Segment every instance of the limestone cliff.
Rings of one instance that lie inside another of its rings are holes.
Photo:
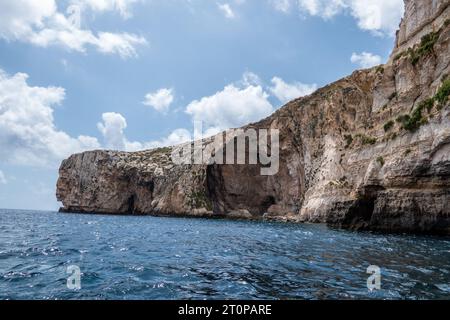
[[[62,162],[56,196],[64,205],[61,211],[126,214],[140,214],[271,219],[285,221],[327,223],[335,227],[383,231],[422,232],[450,234],[450,109],[449,105],[450,83],[450,0],[405,0],[405,16],[398,31],[396,46],[388,63],[368,70],[356,71],[351,75],[319,90],[309,96],[292,101],[267,118],[246,128],[278,128],[280,132],[280,170],[275,176],[261,176],[258,165],[174,165],[171,160],[172,148],[168,148],[132,153],[105,151],[95,151],[74,155]]]

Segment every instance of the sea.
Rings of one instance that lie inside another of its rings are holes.
[[[330,229],[324,225],[154,217],[148,216],[126,216],[71,214],[38,211],[0,210],[0,300],[42,299],[57,300],[104,300],[243,299],[298,299],[302,300],[343,299],[450,299],[450,238],[409,235],[391,235]]]

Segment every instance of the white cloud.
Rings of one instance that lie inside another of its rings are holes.
[[[272,113],[274,109],[268,99],[269,95],[265,90],[259,76],[251,72],[245,72],[240,80],[226,86],[223,90],[216,93],[191,102],[186,108],[186,113],[191,116],[192,122],[201,122],[203,127],[203,137],[211,136],[230,128],[236,128],[249,123],[260,120]],[[193,133],[186,129],[180,128],[173,131],[166,137],[159,140],[144,142],[130,142],[124,132],[127,127],[126,119],[118,113],[105,113],[102,117],[102,122],[98,124],[98,128],[105,140],[105,148],[128,151],[134,151],[166,146],[171,146],[194,140],[194,136],[198,136],[200,132]],[[316,90],[317,85],[307,85],[296,82],[289,84],[276,77],[272,79],[273,86],[268,89],[279,99],[284,102],[309,94]],[[173,90],[164,88],[152,93],[147,94],[144,104],[154,107],[157,111],[166,111],[173,100]]]
[[[123,18],[128,18],[132,16],[130,7],[135,3],[142,1],[140,0],[72,0],[71,3],[79,5],[83,8],[88,8],[94,11],[100,12],[109,11],[118,11]]]
[[[273,106],[268,99],[269,95],[262,83],[261,79],[255,74],[251,72],[245,72],[241,80],[233,84],[226,85],[223,90],[216,93],[191,102],[186,108],[186,113],[190,115],[193,121],[201,121],[203,124],[208,135],[212,135],[224,130],[231,128],[236,128],[249,123],[260,120],[270,115],[274,110]],[[291,100],[311,93],[318,88],[315,84],[309,85],[296,82],[289,84],[285,82],[280,78],[274,77],[271,82],[274,85],[266,89],[284,103]]]
[[[137,45],[143,45],[147,44],[145,38],[133,34],[125,33],[117,34],[119,33],[100,32],[97,39],[92,44],[96,46],[99,51],[106,54],[117,54],[123,58],[138,56],[135,47]]]
[[[103,122],[96,124],[99,130],[103,136],[105,141],[105,148],[110,149],[124,151],[136,151],[144,149],[144,146],[139,142],[131,142],[125,137],[124,131],[127,127],[127,123],[125,118],[119,113],[109,112],[102,115]]]
[[[149,93],[145,96],[145,100],[142,104],[153,107],[156,111],[161,112],[167,112],[174,99],[173,89],[162,88],[157,91],[153,93]]]
[[[69,18],[60,12],[58,10],[55,0],[42,0],[38,2],[34,0],[23,0],[19,1],[0,1],[0,38],[9,41],[18,41],[30,43],[38,46],[45,47],[53,45],[61,46],[72,51],[85,52],[88,47],[92,47],[105,54],[117,54],[124,58],[136,56],[136,46],[147,44],[145,38],[133,34],[125,33],[118,33],[100,32],[96,35],[93,31],[86,29],[82,29]]]
[[[238,127],[253,121],[259,120],[269,115],[273,112],[273,108],[271,104],[268,100],[269,94],[265,92],[261,86],[257,85],[250,85],[238,88],[234,83],[226,86],[223,90],[213,95],[192,102],[187,106],[186,111],[192,117],[194,121],[202,121],[207,129],[212,127],[224,130],[230,128]]]
[[[192,136],[190,132],[190,131],[186,129],[180,128],[181,129],[177,129],[170,133],[167,137],[160,140],[154,141],[147,143],[146,142],[146,147],[149,148],[154,148],[172,146],[178,145],[187,142],[192,141],[193,134]]]
[[[270,0],[270,2],[275,9],[287,13],[297,6],[300,12],[314,16],[318,16],[325,19],[329,19],[341,13],[350,13],[356,20],[359,28],[366,31],[370,31],[378,35],[385,35],[394,36],[403,15],[404,9],[404,5],[403,0],[279,0]]]
[[[110,112],[102,114],[102,122],[98,123],[97,126],[104,138],[105,142],[105,147],[108,149],[131,152],[168,146],[172,146],[186,142],[191,141],[193,136],[187,129],[177,129],[172,132],[166,137],[159,140],[141,143],[142,142],[133,142],[129,141],[124,132],[127,127],[126,119],[119,113]]]
[[[270,0],[271,5],[278,11],[280,11],[286,13],[290,12],[291,8],[291,0]]]
[[[262,82],[259,76],[253,72],[247,71],[243,74],[242,79],[240,82],[241,85],[246,87],[249,86],[259,86],[263,83]]]
[[[57,129],[54,123],[53,112],[53,106],[59,105],[65,97],[65,89],[57,87],[32,87],[27,84],[28,74],[18,73],[11,77],[0,69],[0,161],[26,165],[39,166],[52,165],[73,153],[101,147],[94,137],[80,136],[74,139],[66,133]]]
[[[5,176],[3,172],[0,170],[0,184],[7,184],[7,181]]]
[[[298,0],[298,4],[301,11],[305,11],[309,14],[314,16],[318,15],[326,19],[330,18],[341,12],[342,9],[346,7],[346,6],[343,0]]]
[[[360,53],[362,54],[353,53],[351,57],[351,62],[355,64],[357,64],[362,68],[369,68],[373,67],[382,63],[382,58],[379,56],[371,53],[365,52]]]
[[[231,19],[235,18],[235,14],[231,7],[228,3],[224,3],[226,4],[218,4],[218,6],[219,8],[226,18]]]
[[[21,73],[11,76],[0,70],[0,162],[7,162],[17,164],[39,166],[57,165],[59,161],[74,153],[90,150],[104,148],[125,151],[137,151],[158,147],[175,145],[192,140],[195,135],[184,129],[176,129],[166,137],[159,140],[144,142],[130,141],[126,136],[127,121],[121,114],[112,112],[102,114],[102,120],[97,126],[104,139],[104,145],[100,144],[96,138],[87,136],[71,137],[66,133],[56,128],[53,117],[53,107],[60,104],[65,98],[65,89],[57,87],[32,87],[27,84],[28,75]],[[240,81],[228,85],[222,90],[213,95],[192,102],[186,107],[186,112],[191,115],[193,121],[202,121],[204,126],[204,136],[210,136],[229,128],[237,127],[270,115],[274,109],[268,100],[269,94],[264,90],[259,77],[251,72],[246,72]],[[283,98],[295,91],[307,89],[298,84],[288,85],[278,78],[274,78],[273,83],[285,85]],[[161,104],[157,106],[167,105],[169,101],[161,98],[169,96],[164,94],[160,95],[156,94],[153,98]],[[275,85],[274,90],[280,88]]]
[[[404,4],[403,0],[351,0],[350,2],[352,15],[357,19],[359,27],[364,30],[373,31],[377,33],[385,33],[394,36],[404,12]]]
[[[56,11],[56,4],[54,0],[43,0],[38,2],[30,0],[32,1],[0,1],[0,36],[7,39],[18,38],[26,34],[32,33],[32,27],[43,27],[44,23],[44,20],[54,15]]]
[[[195,136],[185,129],[176,129],[166,137],[160,140],[145,142],[130,141],[125,134],[127,123],[125,118],[120,114],[111,112],[102,114],[102,121],[97,126],[105,141],[104,145],[100,144],[96,138],[82,135],[77,138],[70,137],[67,133],[57,129],[54,123],[53,112],[53,107],[61,104],[65,96],[65,89],[58,87],[32,87],[27,84],[28,75],[21,73],[10,76],[0,70],[0,162],[7,162],[15,164],[37,166],[56,166],[63,159],[74,153],[90,150],[104,148],[127,151],[135,151],[180,144],[191,140]],[[267,99],[268,95],[261,86],[252,84],[260,79],[255,75],[248,72],[242,81],[247,86],[230,85],[216,95],[192,102],[187,109],[191,114],[194,120],[204,120],[208,126],[205,130],[204,136],[210,136],[224,129],[241,125],[251,121],[259,119],[270,114],[273,109]]]
[[[270,92],[278,98],[282,103],[286,103],[292,100],[312,93],[317,90],[317,84],[310,84],[312,85],[296,82],[289,84],[284,81],[278,77],[274,77],[271,81],[273,85],[270,89]]]

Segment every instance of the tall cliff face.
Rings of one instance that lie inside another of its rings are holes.
[[[450,32],[449,15],[450,0],[406,0],[405,15],[398,33],[396,46],[388,64],[371,69],[359,71],[312,94],[289,103],[269,117],[244,128],[280,129],[280,170],[275,176],[261,176],[259,165],[174,165],[171,160],[171,148],[132,153],[105,151],[95,151],[74,155],[62,163],[57,188],[57,197],[64,205],[61,211],[126,214],[143,214],[246,218],[260,218],[299,222],[325,222],[335,227],[388,231],[450,233],[450,108],[449,104],[450,84]]]
[[[409,0],[405,0],[405,16],[400,26],[397,36],[396,46],[393,52],[394,55],[420,42],[422,37],[438,29],[443,25],[450,15],[450,4],[448,1],[440,0],[425,1]]]

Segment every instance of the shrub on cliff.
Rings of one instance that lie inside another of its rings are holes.
[[[422,125],[426,123],[427,121],[422,115],[423,111],[426,107],[426,103],[422,102],[414,109],[411,115],[407,120],[403,122],[403,128],[409,131],[414,131],[418,129]]]
[[[394,124],[394,123],[392,120],[388,122],[384,125],[384,129],[386,133],[387,132],[393,128]]]
[[[382,168],[385,164],[385,161],[383,157],[381,156],[377,158],[377,162],[381,165]]]
[[[402,124],[402,127],[406,130],[411,131],[415,131],[423,125],[428,122],[427,118],[423,116],[423,112],[425,109],[430,113],[434,106],[435,101],[437,97],[432,97],[434,98],[429,98],[419,103],[417,107],[413,111],[410,115],[402,115],[398,117],[396,121]]]
[[[418,48],[416,49],[410,49],[409,52],[410,60],[413,65],[416,65],[422,57],[426,56],[429,53],[433,51],[434,46],[436,43],[439,37],[439,32],[432,32],[422,37],[421,42]]]
[[[377,141],[377,139],[373,137],[367,136],[363,134],[359,134],[355,136],[360,139],[361,143],[364,145],[374,145]]]
[[[353,138],[352,135],[345,135],[346,144],[345,148],[349,148],[353,142]]]
[[[442,85],[435,96],[436,102],[437,100],[440,105],[444,105],[447,101],[449,97],[450,93],[450,79],[445,79]]]

